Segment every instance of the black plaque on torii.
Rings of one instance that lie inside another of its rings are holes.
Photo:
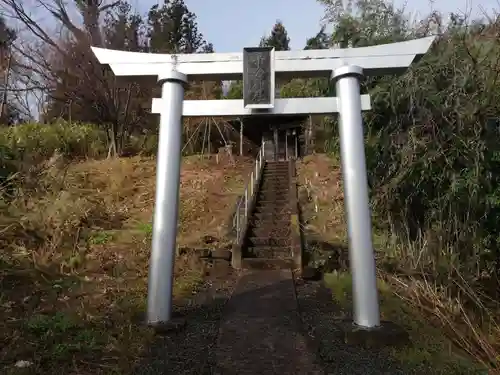
[[[275,87],[274,70],[274,47],[256,47],[254,48],[244,48],[243,55],[243,94],[244,106],[247,108],[272,108],[274,104]]]

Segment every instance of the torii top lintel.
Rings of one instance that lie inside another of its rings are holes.
[[[417,59],[423,56],[430,47],[436,37],[432,36],[424,38],[401,42],[367,47],[340,49],[314,50],[279,51],[274,52],[274,68],[277,78],[292,78],[329,77],[333,70],[343,65],[356,65],[362,67],[365,75],[397,74],[403,72]],[[178,71],[184,73],[191,79],[220,80],[235,80],[242,79],[243,69],[243,53],[176,54],[178,55],[131,52],[92,47],[93,52],[101,64],[108,64],[116,76],[156,76],[166,69],[170,69],[174,63]]]

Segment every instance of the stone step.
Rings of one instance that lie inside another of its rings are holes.
[[[248,236],[247,241],[248,246],[253,247],[261,246],[265,247],[286,246],[290,246],[291,239],[288,237],[249,237]]]
[[[284,207],[280,207],[273,205],[256,205],[254,209],[254,213],[261,214],[259,213],[272,214],[277,216],[284,215],[290,215],[290,208],[288,205]]]
[[[284,167],[284,166],[288,167],[289,163],[288,161],[267,161],[265,165],[267,167]]]
[[[264,194],[288,196],[290,195],[290,190],[288,186],[277,185],[268,184],[264,184],[266,185],[262,185],[258,193],[256,194]]]
[[[265,164],[265,168],[270,169],[287,169],[287,171],[289,167],[289,163],[287,162],[269,163],[269,162]]]
[[[286,215],[281,217],[273,216],[272,213],[259,213],[259,215],[267,215],[260,218],[252,216],[249,221],[249,229],[256,228],[266,227],[271,228],[288,228],[291,224],[291,219],[289,215]]]
[[[287,173],[289,172],[289,168],[287,164],[286,166],[265,166],[263,170],[265,171],[276,172],[283,172]]]
[[[288,206],[290,204],[291,200],[287,197],[280,197],[275,195],[269,194],[265,194],[267,195],[257,196],[255,202],[257,205],[261,202],[268,203],[275,203],[275,205],[281,207],[284,205]]]
[[[289,177],[289,171],[287,170],[270,170],[264,169],[263,174],[263,176],[278,176]]]
[[[284,181],[284,178],[279,178],[275,180],[270,179],[268,178],[269,179],[264,179],[260,186],[260,191],[268,190],[273,191],[279,192],[284,191],[289,191],[290,189],[290,185],[291,185],[288,181]]]
[[[265,226],[251,227],[248,232],[250,237],[271,238],[283,238],[291,236],[291,227],[290,222],[282,226],[270,225]]]
[[[260,186],[260,190],[268,190],[283,191],[287,191],[290,189],[290,185],[289,181],[284,179],[285,178],[278,178],[275,180],[268,178],[263,180],[262,184]]]
[[[260,195],[256,197],[256,199],[255,203],[259,205],[259,202],[263,202],[276,203],[276,206],[283,207],[284,205],[288,206],[290,204],[291,200],[287,197],[282,197],[274,195],[268,194],[260,196]]]
[[[277,216],[290,215],[290,210],[288,206],[287,207],[267,206],[256,206],[254,209],[254,213],[260,214],[260,213],[273,215]]]
[[[268,200],[258,199],[257,199],[256,203],[256,207],[262,207],[269,206],[280,207],[280,208],[289,206],[290,201],[287,199],[277,199],[273,200],[272,198]]]
[[[288,165],[284,165],[286,166],[265,166],[263,170],[265,171],[276,172],[282,172],[287,173],[289,172],[289,168]]]
[[[266,170],[280,170],[280,171],[284,170],[288,171],[289,170],[289,166],[288,163],[283,163],[285,164],[266,164],[264,168]]]
[[[242,258],[242,269],[257,269],[262,270],[283,269],[294,269],[294,264],[292,259],[283,259],[261,258]]]
[[[266,170],[263,174],[264,181],[274,180],[279,181],[289,181],[290,176],[289,178],[288,172],[284,173],[270,172],[266,172]]]
[[[290,186],[289,184],[285,184],[278,182],[264,182],[260,187],[258,194],[263,193],[282,194],[286,194],[288,195],[290,191]]]
[[[282,247],[276,246],[278,247],[247,247],[244,253],[244,258],[257,258],[278,259],[287,259],[291,258],[291,251],[290,247]]]
[[[254,212],[254,213],[251,218],[251,223],[255,223],[256,224],[261,222],[266,223],[270,223],[278,225],[282,222],[286,222],[289,223],[290,221],[290,214],[286,213],[264,212]]]
[[[282,171],[267,171],[265,170],[262,175],[265,178],[270,178],[277,177],[289,179],[290,177],[288,172]]]
[[[262,197],[270,197],[280,199],[288,199],[290,196],[290,192],[287,190],[274,190],[269,189],[261,191],[262,190],[257,193],[257,198]]]

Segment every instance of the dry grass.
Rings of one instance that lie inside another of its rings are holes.
[[[76,164],[47,166],[33,171],[14,181],[19,188],[13,201],[0,201],[0,332],[0,369],[2,374],[129,374],[152,335],[150,331],[136,323],[145,306],[146,288],[155,180],[155,160],[134,158],[102,161],[89,161]],[[224,246],[225,226],[250,167],[249,160],[239,160],[236,167],[191,157],[183,159],[178,246],[205,247],[204,236],[212,236],[217,240],[210,246]],[[192,293],[206,272],[195,256],[184,255],[178,257],[176,264],[175,297],[179,300]]]
[[[441,329],[429,324],[427,316],[411,305],[405,303],[395,294],[393,285],[380,279],[378,284],[381,318],[395,323],[401,326],[409,333],[411,345],[403,347],[387,348],[387,354],[398,360],[407,374],[458,375],[481,375],[486,373],[483,367],[475,363],[454,345],[447,337],[443,335]],[[352,309],[352,289],[351,274],[343,272],[325,275],[325,282],[332,291],[334,298],[347,310]]]
[[[410,264],[418,264],[418,259],[411,263],[407,258],[411,254],[422,254],[425,250],[425,243],[413,243],[375,232],[373,236],[382,288],[382,301],[381,308],[389,319],[398,321],[408,329],[414,340],[414,346],[409,350],[394,353],[398,358],[416,368],[432,359],[430,373],[445,373],[451,362],[455,361],[455,353],[463,351],[493,372],[498,364],[500,349],[500,333],[497,316],[500,308],[492,310],[486,306],[498,305],[486,300],[459,277],[454,281],[461,293],[455,294],[439,283],[429,281],[425,272],[417,268],[408,268]],[[340,168],[338,161],[325,155],[314,155],[305,159],[298,169],[304,215],[307,220],[306,230],[320,237],[325,241],[335,244],[347,242]],[[342,289],[350,289],[350,283],[335,282],[330,284],[335,289],[334,283],[338,283]],[[402,246],[408,249],[401,251]],[[413,251],[407,251],[410,246]]]
[[[347,229],[344,218],[343,194],[342,175],[341,177],[340,167],[337,162],[323,153],[305,157],[305,158],[297,164],[297,171],[299,178],[299,195],[302,202],[302,207],[307,214],[307,219],[306,230],[310,232],[320,234],[325,241],[336,242],[345,242],[347,234]],[[330,229],[335,227],[335,231]]]

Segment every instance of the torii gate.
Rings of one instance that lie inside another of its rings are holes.
[[[380,317],[369,205],[362,119],[361,111],[371,109],[369,95],[361,95],[359,80],[365,75],[399,74],[405,71],[411,63],[425,54],[433,42],[434,36],[398,43],[358,48],[318,50],[276,51],[272,48],[245,48],[242,53],[180,54],[176,55],[129,52],[91,47],[100,64],[108,64],[116,76],[157,76],[162,88],[162,97],[152,99],[152,112],[160,115],[159,142],[157,160],[156,194],[149,275],[147,320],[150,325],[161,325],[171,321],[171,303],[177,227],[181,155],[182,116],[237,116],[267,114],[340,114],[341,157],[348,227],[350,265],[353,279],[354,323],[363,328],[374,328],[380,326]],[[275,99],[275,78],[308,78],[327,77],[335,83],[337,97]],[[184,100],[184,91],[189,79],[218,81],[227,80],[242,80],[244,84],[244,100]]]

